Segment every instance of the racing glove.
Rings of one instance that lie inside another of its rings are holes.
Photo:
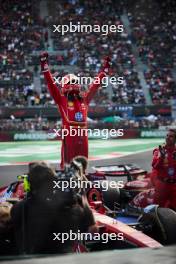
[[[48,71],[49,68],[48,63],[48,53],[46,52],[42,52],[40,55],[41,70],[43,72]]]

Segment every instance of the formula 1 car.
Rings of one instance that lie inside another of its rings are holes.
[[[128,164],[126,165],[117,165],[101,166],[93,167],[93,172],[87,174],[86,178],[92,183],[90,188],[88,184],[86,190],[89,203],[96,201],[102,201],[106,206],[112,210],[114,209],[114,204],[118,204],[119,208],[125,208],[127,204],[131,202],[134,206],[139,207],[145,207],[153,203],[153,199],[154,193],[150,179],[149,174],[144,170],[133,164]],[[27,192],[26,175],[20,175],[16,177],[19,179],[8,186],[0,188],[0,202],[4,201],[10,198],[24,199],[24,190],[26,190]],[[143,203],[143,199],[140,205],[138,197],[143,197],[144,192],[146,198],[147,194],[149,199],[144,202]],[[110,187],[112,182],[118,184],[114,187]],[[107,187],[106,191],[103,191],[103,185],[106,185]],[[100,183],[97,188],[97,182]],[[119,183],[121,183],[119,188]]]
[[[154,193],[154,189],[151,182],[150,178],[150,174],[145,170],[141,169],[141,168],[134,164],[128,164],[124,165],[119,165],[99,166],[93,167],[93,172],[88,174],[87,177],[90,181],[106,181],[111,182],[124,183],[118,188],[112,188],[109,184],[108,192],[103,192],[99,191],[95,188],[90,189],[87,194],[89,202],[93,201],[102,200],[109,208],[113,209],[114,205],[118,203],[121,208],[125,208],[129,203],[135,207],[140,207],[144,208],[148,205],[153,204]]]
[[[112,240],[105,244],[101,241],[85,241],[86,248],[79,244],[75,245],[75,251],[79,251],[83,252],[89,249],[89,251],[109,249],[134,248],[141,247],[159,248],[163,245],[176,243],[176,239],[173,231],[176,227],[176,213],[172,210],[168,208],[161,208],[156,205],[154,205],[144,208],[132,206],[122,206],[121,201],[124,197],[130,200],[134,194],[132,188],[132,195],[126,186],[134,180],[139,181],[139,178],[144,180],[148,178],[147,172],[133,165],[118,165],[114,166],[109,166],[109,172],[107,167],[95,168],[95,172],[88,174],[87,178],[93,182],[98,179],[101,182],[105,181],[111,182],[113,175],[115,175],[119,181],[120,177],[126,177],[126,181],[122,190],[122,194],[120,193],[119,188],[110,188],[104,193],[101,188],[97,189],[92,185],[86,191],[87,197],[95,218],[101,234],[106,233],[110,234],[113,233],[118,234],[120,233],[124,235],[122,240]],[[18,176],[18,181],[0,189],[0,204],[5,201],[14,202],[16,198],[19,200],[23,199],[26,194],[24,190],[25,186],[25,176]],[[106,178],[111,177],[110,180]],[[138,191],[142,189],[139,188]]]

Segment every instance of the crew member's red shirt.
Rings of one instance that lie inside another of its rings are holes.
[[[157,147],[153,152],[153,159],[152,164],[154,175],[161,179],[176,179],[176,147],[170,147],[164,146],[164,148],[166,151],[165,157],[163,159],[163,156],[162,158],[159,150]]]

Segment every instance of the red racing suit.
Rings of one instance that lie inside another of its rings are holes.
[[[176,209],[176,147],[171,147],[173,148],[167,147],[166,145],[162,147],[165,149],[165,155],[163,158],[158,148],[153,151],[153,156],[152,165],[153,169],[151,175],[151,180],[155,188],[154,203],[158,204],[162,207],[169,207],[175,209]]]
[[[85,133],[81,133],[81,128],[87,129],[87,119],[88,107],[91,100],[94,96],[97,90],[101,84],[101,80],[106,76],[106,73],[102,70],[95,79],[99,78],[98,82],[96,81],[91,84],[87,92],[83,93],[80,93],[81,97],[76,97],[73,101],[69,100],[69,97],[61,92],[61,90],[54,84],[54,80],[48,68],[44,72],[44,76],[48,86],[50,93],[54,100],[57,105],[59,112],[60,110],[62,121],[62,129],[69,129],[73,128],[78,132],[75,136],[71,136],[70,133],[62,139],[61,156],[61,162],[60,167],[63,168],[65,163],[69,163],[74,157],[80,155],[88,157],[88,137]]]

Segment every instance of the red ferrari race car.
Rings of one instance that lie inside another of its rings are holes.
[[[99,166],[93,167],[93,172],[87,174],[86,177],[91,183],[91,188],[87,188],[87,194],[89,203],[90,202],[102,200],[102,187],[103,183],[112,182],[117,182],[120,187],[118,188],[111,188],[110,183],[108,186],[108,194],[106,200],[105,198],[105,203],[108,203],[108,207],[112,208],[114,201],[119,202],[119,197],[121,201],[121,207],[131,201],[139,194],[144,191],[152,190],[152,186],[149,175],[146,170],[141,169],[137,165],[133,164],[128,164],[126,165],[119,165]],[[19,175],[16,182],[14,182],[8,186],[2,187],[0,189],[0,202],[9,198],[14,198],[23,199],[24,195],[24,187],[27,188],[25,182],[26,175]],[[100,187],[101,188],[97,188],[96,182],[101,182]],[[152,202],[140,207],[144,207],[152,203]],[[86,187],[89,187],[88,183]]]
[[[132,206],[128,206],[128,202],[132,200],[135,194],[148,187],[150,185],[139,185],[140,181],[148,181],[147,172],[134,165],[115,165],[107,167],[95,167],[95,172],[87,175],[88,181],[87,189],[85,190],[89,203],[91,207],[98,226],[100,234],[108,233],[109,235],[113,233],[117,234],[123,234],[123,239],[120,240],[108,241],[108,243],[104,243],[100,240],[92,242],[93,241],[85,241],[85,247],[80,247],[79,243],[75,247],[75,251],[84,251],[88,249],[89,251],[109,249],[134,248],[142,247],[157,248],[163,245],[173,244],[176,243],[176,239],[173,231],[176,227],[176,213],[172,210],[168,208],[161,208],[156,205],[152,205],[145,208],[136,207]],[[0,202],[9,201],[13,203],[16,199],[20,200],[28,195],[28,187],[25,174],[18,177],[18,181],[0,189]],[[119,181],[121,178],[124,182],[124,188],[119,189],[117,185],[116,188],[112,188],[111,183],[114,178]],[[75,177],[73,174],[68,172],[74,170],[70,167],[65,174],[66,178],[70,180]],[[138,184],[134,189],[134,185],[130,190],[129,184],[134,180]],[[60,173],[64,172],[58,172],[58,179],[60,179]],[[106,185],[106,191],[102,190]],[[97,185],[98,181],[100,184],[98,188]]]
[[[102,181],[117,182],[119,187],[118,190],[110,187],[109,185],[108,192],[103,194],[104,200],[105,202],[112,210],[115,202],[119,204],[120,208],[125,208],[127,204],[131,204],[131,206],[143,208],[148,205],[153,204],[154,196],[154,190],[151,182],[149,173],[145,170],[141,169],[141,168],[134,164],[126,164],[124,165],[119,165],[99,166],[93,167],[93,172],[88,174],[87,177],[90,181]],[[90,189],[88,193],[88,199],[91,203],[92,200],[101,200],[102,198],[101,193],[94,189]]]

